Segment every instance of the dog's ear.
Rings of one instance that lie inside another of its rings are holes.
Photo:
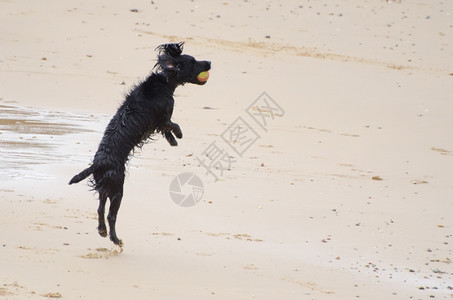
[[[176,43],[163,44],[157,47],[155,51],[158,51],[158,58],[155,67],[159,71],[163,71],[168,80],[168,76],[174,76],[179,73],[179,68],[177,64],[177,58],[182,54],[184,42]]]
[[[169,55],[165,54],[160,54],[158,57],[157,62],[155,66],[158,70],[165,71],[177,71],[178,69],[178,67],[176,63],[175,58]]]
[[[163,67],[163,68],[168,70],[175,69],[176,67],[174,61],[167,57],[167,58],[162,60],[161,63],[161,64]]]

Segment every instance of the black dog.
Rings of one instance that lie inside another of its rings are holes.
[[[123,187],[125,176],[126,164],[135,147],[142,147],[153,133],[162,133],[171,146],[178,146],[174,135],[179,139],[183,138],[179,125],[171,121],[174,104],[173,94],[177,86],[189,83],[204,85],[208,79],[211,62],[207,61],[197,61],[191,56],[181,54],[183,49],[183,42],[176,44],[166,44],[158,46],[158,61],[154,67],[155,71],[143,82],[137,86],[130,92],[109,123],[95,155],[92,165],[72,178],[69,184],[77,183],[93,174],[92,187],[98,192],[100,201],[98,211],[98,232],[103,237],[108,236],[104,216],[106,201],[110,198],[110,208],[107,218],[110,230],[110,238],[114,244],[122,246],[122,242],[117,236],[115,228],[117,215],[123,196]]]

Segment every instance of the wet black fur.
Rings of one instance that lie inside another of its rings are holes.
[[[107,237],[107,230],[104,215],[107,198],[110,198],[110,206],[107,218],[110,230],[110,238],[116,245],[122,245],[122,241],[117,236],[115,227],[117,215],[123,195],[123,187],[127,162],[135,147],[142,147],[152,134],[160,133],[164,135],[171,146],[178,146],[175,138],[182,139],[182,133],[179,125],[171,121],[174,104],[173,94],[177,86],[187,83],[205,84],[196,78],[199,73],[210,69],[210,61],[196,61],[192,56],[182,55],[183,43],[176,44],[166,44],[158,46],[158,59],[153,72],[146,80],[132,89],[107,126],[91,166],[73,177],[69,184],[77,183],[93,174],[91,182],[93,189],[98,192],[100,201],[98,211],[99,224],[98,231],[101,236]]]

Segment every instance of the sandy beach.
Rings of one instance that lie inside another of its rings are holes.
[[[387,299],[453,299],[453,1],[365,1],[337,0],[301,1],[203,0],[181,1],[38,1],[2,0],[0,10],[0,298],[9,299]],[[105,127],[126,93],[153,70],[158,44],[185,41],[184,53],[213,62],[209,80],[203,87],[187,84],[176,89],[173,121],[180,125],[185,137],[173,148],[159,135],[134,154],[128,165],[124,196],[117,223],[118,236],[125,242],[122,250],[97,234],[97,198],[85,182],[69,186],[67,181],[90,164]],[[216,152],[216,161],[207,155]]]

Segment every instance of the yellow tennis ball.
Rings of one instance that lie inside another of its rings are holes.
[[[197,77],[197,79],[201,82],[206,82],[208,80],[209,76],[209,72],[207,71],[202,71],[204,72],[200,72]]]

